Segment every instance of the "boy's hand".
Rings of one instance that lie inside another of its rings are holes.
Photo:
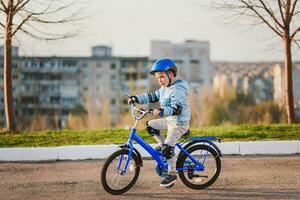
[[[133,103],[132,99],[128,98],[128,103],[129,105]]]
[[[153,111],[153,115],[158,116],[160,115],[161,111],[161,109],[154,109]]]
[[[128,104],[131,104],[138,103],[138,100],[136,96],[130,96],[132,97],[128,98]]]

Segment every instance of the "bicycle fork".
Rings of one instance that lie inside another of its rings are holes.
[[[121,166],[124,158],[123,159],[124,155],[125,154],[122,154],[119,160],[118,165],[116,171],[122,175],[124,175],[126,172],[128,168],[130,160],[131,160],[133,150],[133,146],[131,142],[129,144],[129,151],[127,159],[125,165],[123,169],[120,169]]]

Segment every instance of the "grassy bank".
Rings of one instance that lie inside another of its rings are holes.
[[[124,143],[128,137],[129,131],[122,129],[103,129],[99,130],[93,130],[73,131],[67,130],[55,131],[25,132],[17,134],[13,134],[5,132],[0,132],[0,147],[43,147],[54,146],[77,145],[100,144],[117,144]],[[224,141],[246,141],[269,140],[300,140],[300,125],[239,125],[237,126],[214,126],[195,128],[191,128],[191,136],[202,136],[206,135],[219,136]],[[140,130],[139,133],[144,139],[151,143],[156,142],[144,130]]]

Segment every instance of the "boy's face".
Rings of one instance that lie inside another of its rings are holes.
[[[154,74],[160,86],[167,87],[169,83],[169,80],[165,72],[155,72],[155,74]]]

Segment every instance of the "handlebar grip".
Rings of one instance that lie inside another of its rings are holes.
[[[135,104],[136,103],[138,103],[138,98],[135,96],[130,96],[129,98],[131,101],[132,102]]]
[[[153,114],[153,109],[149,109],[149,113],[152,114]]]

